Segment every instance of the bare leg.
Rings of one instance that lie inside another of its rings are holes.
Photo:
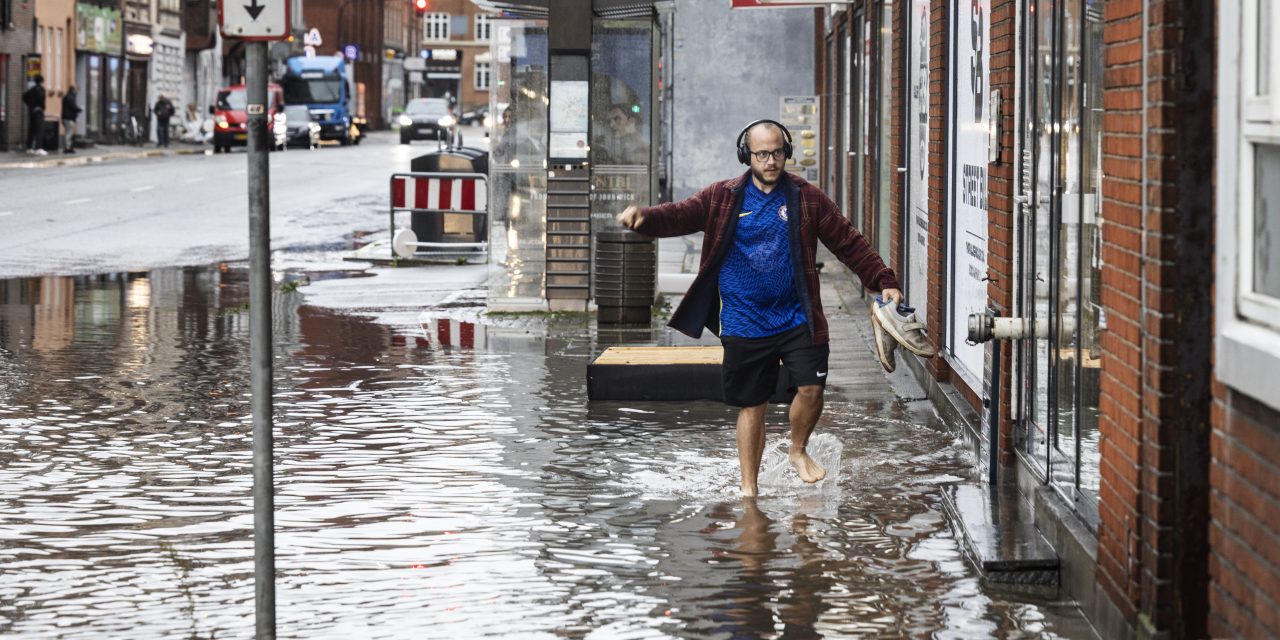
[[[819,385],[805,385],[797,388],[797,392],[792,404],[789,415],[791,430],[791,441],[789,449],[789,460],[802,480],[807,483],[815,483],[826,477],[826,471],[808,455],[805,449],[810,436],[823,409],[823,387]]]
[[[768,402],[740,409],[737,424],[736,436],[741,474],[741,491],[743,496],[752,497],[758,494],[757,478],[762,458],[765,440],[764,416]]]

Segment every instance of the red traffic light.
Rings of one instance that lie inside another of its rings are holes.
[[[419,14],[424,13],[429,9],[429,0],[413,0],[413,4],[415,9]]]

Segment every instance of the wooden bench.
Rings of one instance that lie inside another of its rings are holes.
[[[587,366],[588,400],[645,401],[678,401],[701,400],[723,401],[721,370],[723,350],[720,346],[639,347],[615,347],[608,348]],[[779,375],[779,383],[771,402],[790,402],[792,395],[787,389],[788,379],[784,368]]]

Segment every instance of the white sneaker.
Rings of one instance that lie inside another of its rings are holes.
[[[875,308],[886,304],[877,295],[871,304],[871,324],[873,329],[874,339],[877,355],[882,368],[887,372],[893,372],[896,368],[896,363],[894,355],[897,347],[897,342],[883,328],[875,313]]]
[[[46,156],[49,154],[43,149],[37,149],[34,151],[35,155],[42,156]]]
[[[883,330],[890,334],[898,343],[912,353],[927,358],[936,355],[936,347],[930,343],[927,334],[927,328],[924,324],[917,321],[914,312],[914,308],[904,305],[882,304],[873,305],[873,314],[878,319]]]

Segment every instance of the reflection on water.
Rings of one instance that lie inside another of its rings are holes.
[[[559,327],[549,333],[490,326],[485,349],[423,348],[424,342],[382,326],[301,306],[299,294],[277,295],[277,595],[281,637],[684,637],[1049,636],[1070,632],[1052,608],[984,592],[940,514],[937,487],[967,473],[949,433],[902,419],[901,407],[859,406],[834,395],[819,429],[845,443],[839,492],[785,492],[746,502],[737,498],[731,414],[716,403],[631,406],[585,403],[585,367],[596,347],[586,325]],[[11,637],[221,638],[251,636],[253,603],[246,290],[241,271],[177,269],[140,274],[0,282],[0,635]]]

